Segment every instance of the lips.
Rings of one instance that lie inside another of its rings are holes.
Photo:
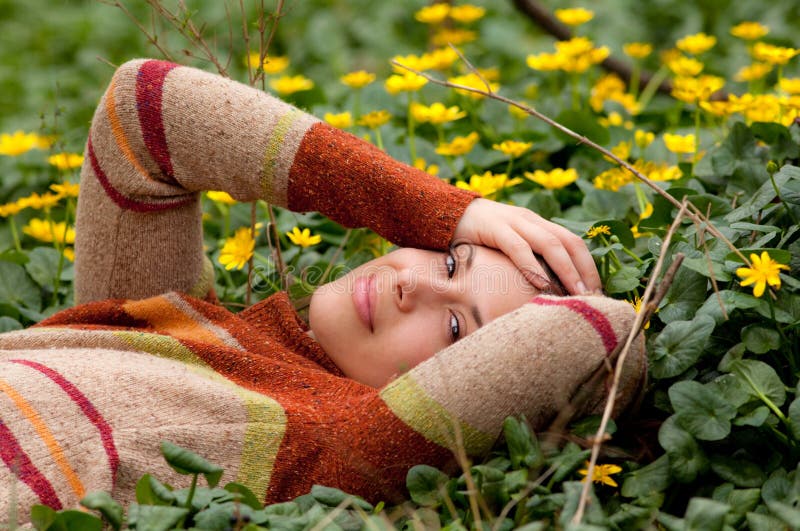
[[[373,318],[375,301],[374,294],[374,274],[368,276],[360,277],[355,280],[353,295],[352,296],[357,314],[366,327],[373,331]]]

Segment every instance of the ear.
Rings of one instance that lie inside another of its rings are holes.
[[[540,295],[518,309],[499,318],[427,360],[384,388],[381,393],[384,400],[402,420],[433,441],[448,447],[454,442],[457,430],[469,453],[476,454],[488,449],[500,433],[504,419],[510,415],[524,414],[535,430],[541,430],[567,405],[578,390],[599,370],[611,375],[614,365],[609,359],[626,341],[635,319],[635,310],[626,302],[599,296],[556,297]],[[630,404],[643,384],[647,371],[644,339],[640,334],[633,343],[624,363],[615,408],[617,414]],[[609,378],[600,378],[602,383],[592,392],[579,414],[601,411],[606,401]]]

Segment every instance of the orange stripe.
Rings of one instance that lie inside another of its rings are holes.
[[[106,94],[106,110],[111,126],[113,135],[118,146],[126,158],[134,167],[137,171],[149,180],[153,180],[150,175],[139,162],[132,150],[130,146],[119,118],[116,112],[116,106],[114,93],[115,87],[115,78],[112,79]]]
[[[185,339],[226,346],[224,342],[213,333],[202,326],[202,324],[192,319],[175,306],[163,296],[160,296],[124,304],[123,309],[134,318],[145,320],[160,332],[168,334],[178,339]]]
[[[70,466],[61,447],[41,417],[31,404],[26,401],[17,391],[0,378],[0,391],[4,392],[24,415],[32,425],[49,450],[51,456],[66,478],[75,494],[79,499],[83,498],[86,492],[84,486],[75,472]]]

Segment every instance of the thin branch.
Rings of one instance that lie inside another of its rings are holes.
[[[637,312],[633,325],[616,363],[613,380],[600,424],[597,430],[587,471],[586,478],[576,512],[571,522],[576,524],[581,522],[592,484],[593,473],[606,430],[607,425],[612,413],[623,368],[627,355],[634,340],[644,325],[645,312]],[[687,211],[688,200],[684,198],[680,208],[666,235],[660,256],[655,266],[642,298],[642,303],[646,308],[650,303],[656,283],[667,254],[666,250],[674,234]],[[657,291],[666,293],[666,289]],[[678,270],[676,265],[673,270]],[[677,256],[674,261],[679,260]]]
[[[100,2],[110,6],[115,7],[121,10],[138,28],[146,37],[149,42],[168,60],[174,62],[175,60],[169,52],[158,43],[157,35],[151,35],[138,19],[118,0],[113,1],[109,0],[99,0]]]

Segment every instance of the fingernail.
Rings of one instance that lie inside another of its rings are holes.
[[[532,282],[535,287],[540,290],[547,290],[550,286],[550,281],[545,277],[536,273],[531,273],[532,278]]]
[[[589,290],[586,288],[585,284],[581,281],[580,280],[577,284],[577,293],[581,295],[590,294]]]

